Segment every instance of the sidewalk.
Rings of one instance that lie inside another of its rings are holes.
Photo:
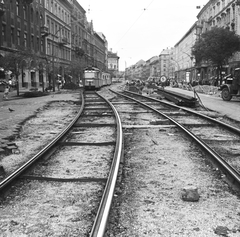
[[[236,98],[233,97],[231,101],[223,101],[221,97],[214,95],[210,95],[199,93],[198,94],[204,106],[210,110],[215,111],[219,113],[223,116],[225,115],[226,116],[240,122],[240,99],[235,97]],[[174,91],[187,95],[195,97],[194,96],[194,92],[178,88],[168,87],[164,88],[167,90]]]
[[[38,110],[51,101],[70,100],[76,100],[75,96],[80,92],[66,92],[62,91],[62,93],[57,92],[53,92],[48,95],[44,96],[31,98],[17,97],[17,93],[18,92],[14,91],[10,93],[8,100],[2,100],[3,94],[4,93],[0,92],[1,99],[0,104],[0,144],[2,139],[12,136],[18,130],[19,124],[23,122],[27,118],[35,114]],[[12,112],[9,110],[13,110]]]
[[[4,94],[4,92],[0,92],[0,102],[5,101],[17,99],[19,99],[23,98],[22,95],[29,90],[23,91],[19,91],[19,96],[17,96],[17,90],[13,90],[12,88],[8,95],[8,100],[7,100],[3,98]]]

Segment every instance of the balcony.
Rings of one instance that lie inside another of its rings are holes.
[[[59,46],[67,45],[68,43],[67,37],[62,37],[59,43]]]
[[[43,26],[40,28],[41,36],[44,37],[49,35],[49,28],[47,26]]]

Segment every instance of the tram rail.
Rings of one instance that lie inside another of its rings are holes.
[[[184,124],[182,121],[183,113],[179,122],[172,117],[177,115],[175,114],[168,113],[168,116],[166,111],[162,112],[161,113],[161,109],[157,108],[154,106],[149,105],[149,100],[159,105],[163,105],[174,108],[176,110],[180,110],[202,118],[207,120],[214,124],[220,126],[229,131],[233,132],[238,137],[234,140],[240,140],[240,129],[237,128],[223,122],[210,117],[195,111],[182,107],[163,101],[137,94],[132,92],[126,91],[123,93],[112,91],[113,92],[128,99],[136,102],[162,116],[168,119],[172,123],[178,127],[191,137],[201,148],[205,150],[205,152],[211,156],[213,163],[218,166],[234,185],[240,187],[240,164],[235,167],[229,163],[230,158],[228,158],[228,161],[222,156],[206,142],[188,128],[187,127],[201,126],[201,124]],[[209,128],[213,127],[216,125],[207,124]],[[141,101],[138,99],[141,98]]]
[[[13,182],[16,189],[16,182],[18,182],[18,177],[21,180],[27,179],[30,183],[31,180],[47,182],[70,182],[74,183],[79,182],[96,182],[105,183],[99,207],[94,218],[93,225],[88,233],[83,233],[99,237],[104,236],[112,201],[119,170],[123,147],[123,138],[121,120],[116,110],[112,104],[97,93],[87,93],[82,94],[82,104],[80,109],[76,116],[69,125],[46,146],[28,161],[0,183],[0,187],[1,195],[6,196],[6,194],[12,187]],[[99,147],[99,149],[106,147],[114,147],[112,156],[109,152],[109,158],[107,159],[105,167],[109,166],[109,171],[105,171],[108,177],[80,177],[74,178],[77,174],[73,177],[68,178],[59,173],[59,177],[52,177],[39,173],[42,171],[34,171],[34,169],[41,169],[38,161],[43,159],[50,161],[53,154],[56,160],[58,155],[59,149],[66,147],[92,147],[90,146]],[[103,132],[105,128],[114,132],[110,137],[115,137],[115,141],[110,140],[105,142],[97,138],[94,141],[93,136],[96,131]],[[84,129],[88,130],[85,136],[86,137],[91,134],[89,141],[81,140],[75,140],[82,135]],[[107,163],[111,161],[111,165]]]

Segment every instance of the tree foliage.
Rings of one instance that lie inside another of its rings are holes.
[[[21,51],[12,52],[8,52],[4,57],[0,57],[0,67],[4,68],[6,72],[8,70],[12,71],[13,74],[18,74],[18,71],[21,66],[22,66],[24,60],[25,61],[35,61],[35,62],[37,66],[40,62],[41,61],[39,57],[30,52],[21,50]],[[29,63],[28,65],[30,65]]]
[[[233,56],[233,54],[240,50],[240,37],[233,31],[231,31],[227,29],[218,27],[215,27],[211,29],[211,30],[204,33],[201,36],[196,42],[192,49],[192,55],[195,56],[196,62],[197,64],[201,62],[203,60],[207,60],[216,65],[220,67],[226,63],[227,63],[229,59]]]

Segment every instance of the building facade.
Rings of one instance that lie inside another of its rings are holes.
[[[205,5],[199,13],[197,17],[198,18],[197,25],[197,34],[199,38],[203,32],[210,31],[212,27],[222,27],[230,30],[231,31],[235,31],[236,35],[240,35],[240,0],[211,0]],[[211,65],[207,62],[201,62],[201,65],[196,65],[198,72],[198,77],[199,81],[204,80],[208,81],[212,78],[218,75],[217,68]],[[228,64],[224,65],[224,68],[221,73],[223,75],[231,73],[234,68],[240,66],[240,53],[238,52],[229,60]]]
[[[72,82],[77,83],[81,77],[83,69],[88,66],[93,66],[98,67],[102,70],[107,70],[107,42],[106,37],[102,34],[100,35],[93,30],[93,22],[88,22],[86,18],[86,13],[77,0],[8,0],[0,4],[0,33],[2,37],[0,37],[0,57],[11,61],[11,57],[15,63],[10,68],[0,60],[1,66],[0,78],[6,79],[8,74],[18,82],[18,89],[28,89],[32,87],[45,89],[51,85],[54,89],[57,78],[63,82]]]
[[[46,47],[44,38],[45,36],[44,28],[45,22],[45,0],[36,1],[28,0],[10,0],[3,4],[5,10],[1,15],[0,22],[1,20],[0,29],[0,53],[4,60],[6,59],[13,62],[13,65],[8,65],[7,69],[4,68],[6,77],[10,76],[12,80],[18,83],[19,87],[34,87],[42,83],[46,82],[46,76],[43,71],[44,65],[46,65],[45,54]]]
[[[171,59],[175,64],[175,79],[179,82],[184,82],[188,83],[196,80],[197,76],[196,77],[197,73],[195,67],[195,60],[191,53],[192,48],[196,41],[197,37],[197,23],[194,23],[193,25],[179,41],[175,44],[172,56],[171,55]]]
[[[114,79],[115,77],[116,79],[119,69],[119,58],[120,58],[117,54],[117,53],[112,52],[112,50],[111,50],[109,51],[108,52],[108,70]]]

